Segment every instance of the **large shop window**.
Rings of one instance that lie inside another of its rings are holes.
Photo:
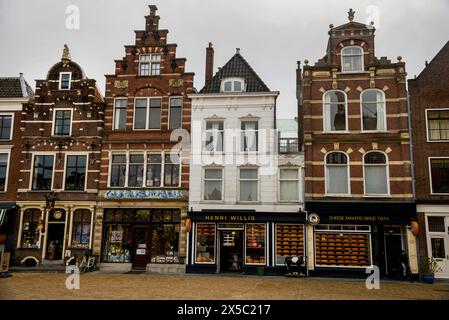
[[[324,94],[324,131],[329,132],[348,131],[347,124],[347,106],[346,95],[341,91],[329,91]]]
[[[360,47],[346,47],[341,50],[342,62],[342,72],[359,72],[363,71],[363,49]]]
[[[449,140],[449,108],[444,110],[426,110],[427,114],[427,118],[428,138],[429,141],[434,141]]]
[[[12,138],[12,115],[0,115],[0,140],[11,140]]]
[[[223,168],[208,168],[204,170],[204,200],[209,201],[219,201],[223,200]]]
[[[125,130],[126,128],[126,122],[127,106],[128,100],[123,98],[117,98],[116,100],[115,98],[114,115],[114,125],[113,129],[116,130]]]
[[[245,263],[251,265],[266,265],[266,252],[265,248],[266,242],[266,224],[246,224],[246,236]]]
[[[161,114],[162,98],[138,98],[135,100],[134,123],[134,129],[160,129],[161,125]]]
[[[41,211],[37,209],[27,209],[23,214],[22,229],[21,248],[39,248],[39,238],[40,232],[38,228],[41,217]]]
[[[139,75],[142,76],[149,76],[160,75],[161,59],[161,55],[159,54],[140,54],[139,59]]]
[[[258,169],[245,169],[241,168],[239,171],[239,178],[240,182],[239,191],[240,195],[239,196],[239,201],[244,202],[254,202],[258,201]]]
[[[180,227],[181,215],[180,210],[153,210],[151,216],[152,225],[151,226],[152,230],[151,249],[151,263],[179,263],[178,252],[179,254],[179,243]]]
[[[432,190],[430,191],[434,194],[449,194],[449,158],[434,158],[430,159],[431,181]]]
[[[348,159],[347,155],[341,152],[331,152],[326,157],[326,194],[339,194],[344,195],[349,194],[349,170]]]
[[[54,155],[35,155],[34,160],[32,190],[51,190],[52,188],[53,165],[54,159]]]
[[[134,211],[130,210],[105,210],[104,217],[104,237],[102,254],[103,252],[102,260],[105,262],[131,262],[132,240],[132,224],[134,221]]]
[[[375,89],[370,89],[362,92],[362,122],[364,131],[382,131],[386,130],[386,119],[385,100],[385,96],[382,90]]]
[[[169,124],[169,129],[174,129],[181,128],[182,126],[182,109],[183,101],[182,97],[173,97],[171,98],[170,99],[170,103]]]
[[[56,136],[69,136],[71,131],[71,127],[72,111],[70,110],[55,110],[54,127],[54,133],[52,133]]]
[[[285,257],[305,257],[304,244],[304,225],[287,224],[276,224],[276,265],[285,265]]]
[[[215,224],[201,223],[196,223],[196,254],[195,263],[215,263],[215,250],[216,232],[216,228]]]
[[[8,162],[9,154],[7,153],[0,153],[0,192],[2,192],[6,191],[7,187],[8,167]]]
[[[299,169],[280,169],[280,200],[288,202],[299,201]]]
[[[224,122],[222,121],[217,121],[206,121],[205,142],[205,150],[212,152],[219,152],[223,151],[224,131],[223,132]]]
[[[242,121],[241,126],[241,151],[258,151],[258,121]]]
[[[88,249],[90,242],[91,218],[91,214],[90,210],[84,209],[79,209],[74,211],[73,218],[73,228],[71,246],[73,248],[79,248]]]
[[[65,189],[69,191],[82,191],[85,189],[86,171],[86,162],[87,156],[83,155],[68,155],[67,157],[66,172]]]
[[[388,171],[386,155],[380,152],[370,152],[364,155],[364,172],[365,194],[368,195],[389,195]]]
[[[317,266],[344,267],[366,267],[371,265],[370,238],[370,226],[350,226],[328,225],[320,225],[315,227],[315,260]]]

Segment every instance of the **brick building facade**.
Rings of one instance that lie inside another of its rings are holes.
[[[449,149],[449,41],[415,79],[409,80],[409,88],[410,106],[412,117],[412,130],[414,169],[418,218],[420,229],[420,256],[434,257],[441,268],[435,276],[449,279]]]
[[[167,42],[168,30],[159,28],[159,18],[156,6],[150,5],[150,12],[145,18],[145,29],[135,31],[135,44],[125,46],[125,57],[115,61],[115,73],[106,76],[106,103],[104,141],[101,153],[101,164],[99,202],[95,230],[94,253],[101,256],[102,267],[137,268],[155,270],[183,271],[183,264],[186,254],[186,239],[184,222],[187,210],[187,195],[189,179],[189,147],[185,147],[178,141],[181,137],[187,138],[190,128],[190,102],[187,95],[193,92],[193,73],[186,72],[185,65],[186,59],[177,57],[176,52],[177,45]]]
[[[96,81],[87,77],[79,65],[71,59],[68,47],[65,46],[61,60],[50,68],[45,79],[36,81],[36,92],[33,100],[24,104],[17,127],[23,137],[16,143],[21,150],[21,154],[17,161],[19,165],[18,175],[17,204],[20,211],[17,229],[17,248],[14,252],[14,263],[19,264],[31,262],[42,264],[61,263],[67,253],[76,254],[92,247],[93,241],[92,233],[99,179],[101,140],[103,125],[103,116],[104,102],[96,86]]]
[[[417,273],[416,240],[409,227],[416,214],[413,196],[406,86],[405,64],[399,56],[397,62],[392,62],[385,57],[377,58],[375,54],[374,26],[354,22],[354,12],[351,8],[348,14],[349,22],[337,27],[330,25],[328,44],[325,57],[310,66],[306,60],[299,80],[301,87],[299,108],[302,113],[304,145],[305,155],[305,205],[311,224],[308,229],[308,262],[312,273],[360,272],[372,264],[377,265],[383,275],[395,276],[400,268],[399,263],[407,256],[412,273]]]

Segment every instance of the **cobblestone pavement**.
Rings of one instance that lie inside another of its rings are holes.
[[[449,299],[449,283],[437,283],[433,285],[418,283],[381,281],[379,290],[370,290],[366,289],[364,280],[323,279],[319,278],[296,279],[281,277],[274,277],[211,275],[166,275],[144,274],[107,274],[97,273],[81,274],[79,290],[68,290],[65,285],[67,275],[63,273],[14,273],[11,278],[0,279],[0,299],[115,299],[124,300],[163,299],[199,299],[203,300],[218,299],[234,300],[247,299],[272,299],[276,300],[319,299],[344,300],[351,299]]]

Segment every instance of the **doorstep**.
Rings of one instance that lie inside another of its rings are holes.
[[[185,274],[186,270],[186,265],[184,264],[165,264],[149,263],[151,264],[147,264],[147,266],[146,270],[148,273],[165,274]]]
[[[22,266],[11,266],[9,267],[9,271],[14,272],[64,272],[66,271],[66,267],[64,265],[60,264],[40,264],[37,266],[30,267]]]

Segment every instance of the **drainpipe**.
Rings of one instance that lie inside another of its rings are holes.
[[[409,149],[411,161],[411,165],[412,183],[412,189],[413,199],[416,200],[415,177],[414,169],[413,144],[413,134],[412,121],[411,119],[412,115],[410,105],[410,97],[408,89],[406,92],[407,98],[407,104],[408,122],[410,141],[410,145]]]

